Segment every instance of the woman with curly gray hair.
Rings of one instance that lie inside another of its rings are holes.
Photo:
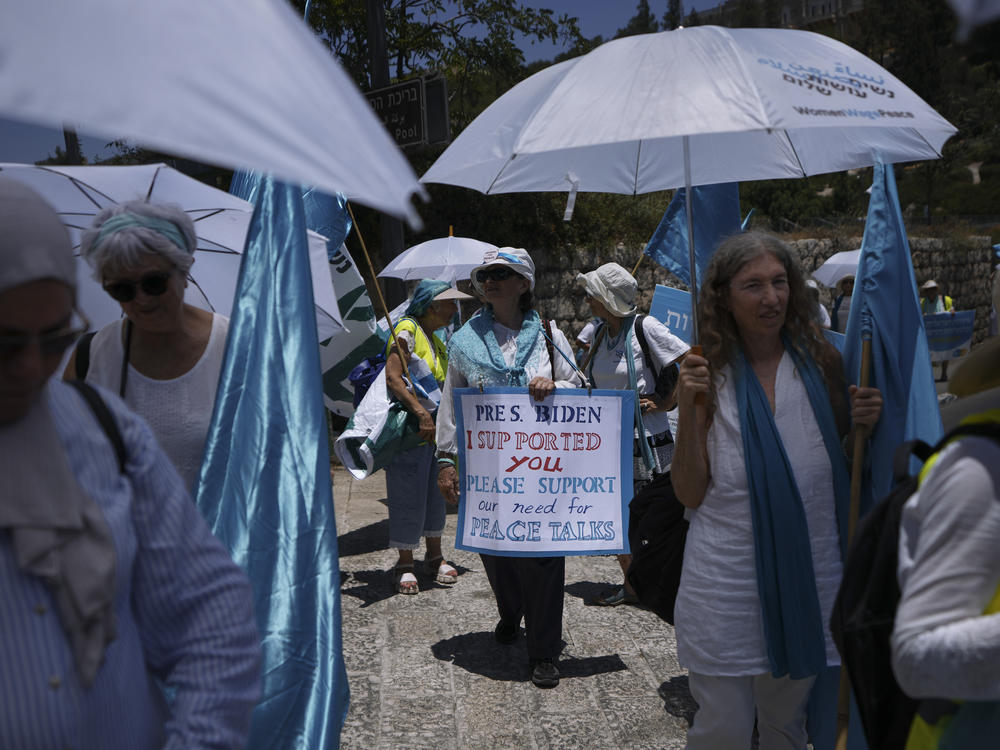
[[[841,359],[814,321],[803,274],[792,250],[777,238],[763,233],[744,233],[722,242],[706,271],[698,306],[704,355],[689,354],[681,363],[677,392],[679,417],[671,479],[679,500],[692,510],[675,613],[679,662],[689,669],[689,685],[699,707],[688,735],[688,749],[748,747],[756,717],[762,750],[797,750],[806,746],[805,720],[808,700],[817,676],[840,662],[827,625],[841,576],[851,479],[843,446],[854,425],[874,426],[882,409],[878,389],[847,387]],[[836,702],[825,709],[831,721]]]
[[[178,206],[133,201],[115,205],[100,212],[82,238],[81,252],[106,292],[120,304],[124,317],[81,342],[68,363],[64,376],[94,382],[118,392],[129,405],[148,421],[160,443],[190,489],[200,467],[224,353],[229,319],[185,303],[184,292],[197,241],[191,219]]]

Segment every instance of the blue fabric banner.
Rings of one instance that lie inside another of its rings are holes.
[[[692,219],[695,225],[694,238],[697,277],[699,286],[703,274],[716,248],[722,239],[741,230],[738,182],[693,187]],[[690,267],[685,200],[685,188],[680,188],[675,194],[655,232],[644,250],[644,254],[671,272],[690,286]]]
[[[304,215],[300,190],[265,178],[261,184],[243,258],[216,404],[195,496],[200,512],[251,580],[264,658],[262,698],[253,715],[249,748],[337,748],[348,704],[348,685],[342,656],[339,566],[329,456]]]
[[[849,381],[857,383],[860,371],[862,339],[870,337],[872,344],[870,384],[880,389],[883,400],[883,411],[870,439],[869,452],[872,473],[872,496],[877,501],[888,493],[892,480],[892,460],[896,447],[906,440],[921,439],[933,445],[942,435],[943,430],[907,236],[901,213],[892,165],[877,163],[874,168],[870,201],[845,337],[844,359]],[[861,507],[862,517],[869,508]]]

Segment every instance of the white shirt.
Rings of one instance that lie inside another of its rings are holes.
[[[606,333],[598,345],[592,360],[592,370],[596,388],[624,390],[629,389],[628,364],[625,358],[625,340],[628,335],[623,325],[618,337],[612,341]],[[671,333],[665,325],[650,316],[644,316],[642,323],[651,358],[655,365],[661,369],[673,363],[689,350],[689,346]],[[631,353],[635,367],[637,395],[654,393],[656,379],[655,374],[647,367],[638,338],[633,331]],[[656,435],[670,429],[667,412],[650,412],[642,415],[646,435]]]
[[[450,358],[442,393],[441,401],[436,421],[436,440],[439,452],[457,454],[455,407],[453,397],[454,389],[468,387],[470,383],[465,373],[461,372],[454,358]],[[538,375],[549,377],[555,374],[554,380],[558,388],[573,388],[581,386],[576,371],[565,357],[554,351],[555,362],[550,364],[547,347],[536,345],[538,356],[532,356],[525,368],[528,381]],[[506,364],[511,367],[514,363],[517,351],[517,340],[520,330],[508,328],[494,321],[493,330]],[[572,358],[570,344],[562,331],[553,326],[553,346],[568,357]]]
[[[986,438],[966,437],[945,447],[919,489],[904,505],[900,524],[899,579],[902,595],[897,611],[892,641],[893,668],[901,687],[911,696],[1000,701],[1000,613],[983,616],[983,611],[1000,584],[1000,445]]]
[[[702,503],[690,516],[680,586],[675,607],[678,662],[693,672],[716,676],[744,676],[770,672],[756,575],[754,538],[744,454],[732,369],[726,366],[717,378],[718,406],[706,440],[712,477]],[[831,468],[826,448],[802,382],[787,351],[780,361],[775,381],[776,411],[774,417],[800,493],[806,517],[825,637],[828,666],[839,664],[839,657],[827,627],[842,573]]]
[[[204,446],[211,420],[224,354],[229,320],[225,316],[213,314],[212,328],[207,346],[199,361],[187,372],[175,379],[161,380],[148,378],[129,364],[124,401],[137,413],[146,419],[159,443],[180,474],[188,491],[193,487],[203,458]],[[119,392],[123,353],[121,320],[103,327],[95,336],[91,344],[90,362],[86,380],[102,385],[115,393]]]

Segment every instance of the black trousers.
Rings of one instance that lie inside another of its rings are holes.
[[[565,557],[510,557],[481,554],[481,558],[496,599],[499,615],[504,621],[518,623],[524,618],[529,660],[555,659],[560,652],[565,574]]]

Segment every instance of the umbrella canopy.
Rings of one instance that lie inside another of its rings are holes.
[[[467,279],[474,268],[482,264],[485,251],[497,250],[497,246],[470,238],[449,236],[426,241],[405,250],[390,262],[377,276],[382,277],[391,277],[407,280],[422,279],[426,278],[444,280],[454,284],[457,280]]]
[[[419,223],[409,197],[422,191],[411,168],[350,78],[287,2],[272,0],[174,0],[158,3],[136,3],[132,0],[49,0],[6,4],[0,29],[0,113],[7,117],[59,127],[70,121],[93,135],[134,139],[146,146],[214,164],[263,170],[289,181],[318,187]]]
[[[544,191],[585,191],[635,194],[681,187],[750,180],[799,177],[873,165],[880,156],[886,163],[938,158],[943,144],[957,130],[884,68],[844,44],[812,32],[784,29],[737,29],[703,26],[615,39],[582,56],[542,70],[505,93],[471,123],[423,175],[422,181],[460,185],[488,193]],[[690,266],[694,267],[693,233],[689,233]],[[693,311],[697,308],[695,289],[691,290]],[[691,316],[697,342],[697,316]],[[693,225],[688,202],[688,226]]]
[[[254,207],[250,203],[198,181],[163,164],[135,166],[43,167],[22,164],[0,163],[0,172],[31,186],[54,207],[69,230],[74,247],[78,251],[82,234],[100,210],[116,203],[135,199],[179,205],[193,220],[197,237],[196,261],[190,270],[185,299],[190,304],[226,315],[230,315],[246,235]],[[325,238],[318,234],[309,232],[310,259],[319,338],[323,340],[344,329],[332,285]],[[98,328],[121,317],[121,308],[92,277],[90,267],[78,256],[78,304],[93,326]]]
[[[813,32],[784,29],[735,29],[702,26],[612,40],[583,56],[543,69],[505,93],[467,127],[422,177],[422,181],[460,185],[488,193],[572,190],[637,194],[682,186],[813,175],[872,165],[879,152],[886,163],[938,158],[943,144],[957,130],[888,71],[845,44]],[[685,174],[684,141],[690,152],[689,173]]]
[[[828,287],[834,287],[844,276],[856,276],[861,249],[844,251],[834,254],[812,273],[813,277],[818,281]]]

